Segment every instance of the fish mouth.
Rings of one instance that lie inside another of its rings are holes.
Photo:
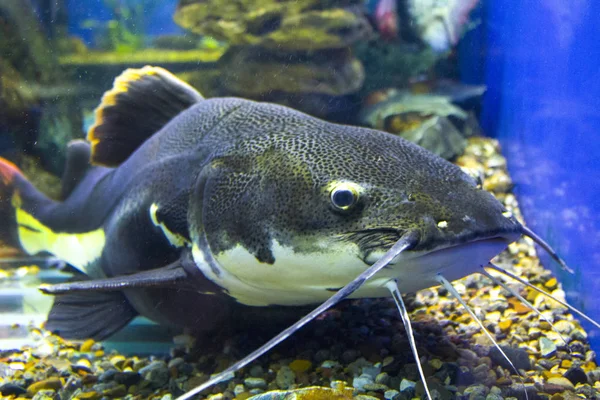
[[[500,241],[505,242],[506,246],[515,241],[523,234],[520,225],[510,230],[493,230],[485,232],[470,232],[453,237],[436,236],[420,242],[415,245],[411,250],[405,252],[401,259],[407,259],[420,257],[429,254],[450,249],[457,249],[477,242]],[[357,234],[365,235],[356,241],[361,251],[363,262],[368,265],[373,265],[402,235],[401,231],[394,229],[376,229],[357,232]],[[396,259],[389,264],[390,266],[395,264],[399,261]]]
[[[384,269],[366,285],[374,289],[382,286],[391,279],[396,280],[400,289],[404,293],[412,293],[427,288],[440,285],[437,276],[441,275],[451,281],[462,278],[478,271],[482,266],[487,264],[497,255],[507,248],[509,244],[515,241],[519,237],[510,233],[483,237],[468,241],[457,240],[456,242],[447,243],[428,250],[408,250],[399,255]],[[375,262],[384,254],[386,250],[378,250],[370,253],[363,262],[370,265]],[[369,297],[370,293],[359,293],[364,297]]]

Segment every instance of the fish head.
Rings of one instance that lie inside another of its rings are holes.
[[[384,281],[396,278],[404,291],[413,291],[436,285],[436,273],[443,272],[450,280],[468,275],[489,261],[520,235],[521,226],[498,201],[458,167],[418,146],[393,135],[369,129],[331,124],[308,117],[298,122],[293,114],[280,126],[262,125],[264,130],[273,129],[274,133],[232,147],[213,161],[214,167],[222,172],[203,189],[203,231],[205,235],[204,249],[211,253],[213,267],[208,276],[245,304],[305,304],[322,300],[357,276],[386,252],[408,231],[418,232],[418,241],[388,267],[354,294],[357,298],[385,296]],[[251,300],[242,292],[257,289]]]

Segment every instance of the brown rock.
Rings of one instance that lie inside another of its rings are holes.
[[[32,384],[27,388],[27,394],[31,396],[35,395],[35,394],[41,390],[46,390],[50,389],[55,390],[62,388],[62,381],[56,377],[52,377]]]

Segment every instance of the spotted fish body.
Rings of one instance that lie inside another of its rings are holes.
[[[97,124],[90,134],[92,165],[81,165],[81,160],[66,168],[65,185],[72,188],[62,203],[45,198],[5,161],[0,166],[0,215],[8,219],[13,230],[0,235],[4,241],[14,241],[31,254],[46,250],[66,260],[91,279],[123,278],[124,290],[96,290],[58,295],[47,325],[65,336],[103,338],[117,331],[137,313],[164,324],[211,330],[237,310],[266,310],[278,306],[299,306],[322,302],[357,276],[409,231],[419,234],[416,244],[352,295],[356,297],[386,296],[385,282],[395,278],[404,293],[439,284],[435,276],[441,271],[451,280],[471,274],[520,235],[522,227],[491,194],[484,191],[458,167],[401,138],[375,130],[329,123],[283,106],[234,98],[204,99],[164,70],[148,67],[133,75],[126,72],[97,111]],[[154,277],[137,286],[127,284],[127,278],[180,262],[184,267],[187,287]],[[73,160],[90,151],[86,143],[73,144]],[[95,317],[83,317],[92,305],[100,309]],[[131,107],[139,100],[144,107]]]

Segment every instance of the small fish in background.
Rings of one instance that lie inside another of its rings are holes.
[[[461,37],[465,25],[469,18],[470,13],[477,5],[480,0],[407,0],[408,12],[416,27],[419,37],[432,48],[435,52],[444,52],[450,49],[457,44]]]
[[[398,38],[399,28],[399,23],[396,0],[379,0],[376,6],[374,15],[376,27],[382,38],[388,40],[392,40]]]
[[[400,3],[400,10],[398,4],[398,0],[382,0],[374,1],[367,1],[367,8],[373,16],[374,24],[383,40],[393,40],[401,37],[409,41],[420,40],[432,48],[435,52],[442,53],[451,49],[459,42],[465,26],[469,19],[469,15],[478,4],[480,0],[408,0]],[[407,32],[400,32],[401,27],[410,27]]]

